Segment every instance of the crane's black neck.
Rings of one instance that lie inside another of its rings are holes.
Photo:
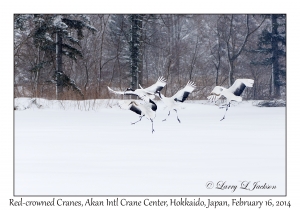
[[[157,110],[157,106],[154,101],[153,102],[150,98],[149,101],[152,105],[151,108],[154,112],[155,111]]]

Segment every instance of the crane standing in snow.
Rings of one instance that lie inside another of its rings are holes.
[[[220,106],[222,107],[219,108],[225,108],[226,106],[226,110],[225,113],[223,117],[220,121],[224,120],[227,111],[230,106],[230,102],[233,101],[241,102],[242,101],[242,97],[240,96],[243,92],[246,87],[253,87],[254,80],[250,79],[237,79],[231,87],[227,89],[223,87],[219,86],[216,86],[208,97],[207,97],[209,101],[214,102],[216,102],[222,95],[227,98],[227,103]]]
[[[157,92],[155,95],[157,95],[164,103],[166,105],[169,112],[167,117],[163,121],[167,121],[166,120],[169,115],[170,115],[170,111],[173,110],[175,111],[177,115],[177,119],[179,123],[181,122],[178,116],[177,110],[179,107],[179,102],[184,102],[192,91],[196,88],[196,86],[193,82],[189,81],[185,87],[177,92],[176,94],[171,97],[166,97],[158,91]]]

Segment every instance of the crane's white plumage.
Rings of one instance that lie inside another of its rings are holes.
[[[149,93],[150,94],[154,94],[158,91],[161,91],[164,87],[166,85],[166,81],[163,77],[159,77],[156,83],[147,88],[142,88],[142,87],[139,83],[140,88],[145,91]]]
[[[144,91],[141,89],[132,90],[131,88],[127,88],[124,92],[122,91],[117,91],[113,90],[109,87],[108,86],[109,91],[110,91],[116,94],[127,95],[129,95],[138,96],[140,99],[148,101],[150,99],[154,99],[155,97],[154,95],[150,95],[148,92]]]
[[[148,101],[149,101],[148,99],[154,100],[155,96],[154,94],[158,91],[162,90],[166,84],[166,80],[163,77],[159,77],[156,83],[155,83],[149,87],[144,89],[143,88],[134,90],[130,89],[132,88],[127,88],[124,92],[122,91],[116,91],[114,90],[109,87],[107,87],[109,91],[110,91],[116,94],[127,95],[132,95],[137,96],[142,99]]]
[[[196,88],[196,86],[193,82],[189,81],[188,81],[187,85],[182,89],[177,92],[176,94],[171,97],[174,101],[179,102],[184,102],[192,91]]]
[[[121,109],[129,110],[134,112],[140,116],[140,119],[132,124],[134,124],[140,121],[141,121],[144,116],[151,121],[152,125],[152,133],[154,132],[153,125],[153,121],[156,115],[157,106],[151,99],[150,102],[146,102],[142,104],[143,103],[138,103],[134,101],[119,101],[118,104]]]
[[[124,92],[120,91],[115,91],[108,87],[109,91],[110,91],[116,94],[128,95],[132,95],[137,96],[141,99],[145,101],[149,102],[149,99],[153,100],[155,97],[155,92],[158,91],[162,90],[166,83],[165,79],[163,77],[159,77],[156,83],[147,88],[143,89],[144,88],[134,90],[130,88],[127,88]]]
[[[173,110],[177,113],[177,110],[179,107],[179,103],[177,102],[184,102],[192,91],[196,88],[196,86],[193,82],[189,81],[186,86],[171,97],[166,97],[158,91],[156,94],[164,103],[167,107],[168,111],[169,111],[168,116],[170,115],[170,111]],[[179,123],[180,121],[177,114],[177,119]],[[164,121],[167,119],[163,120]]]
[[[143,89],[144,88],[134,90],[130,88],[126,88],[128,89],[123,92],[121,91],[115,91],[108,87],[109,91],[110,91],[116,94],[128,95],[132,95],[137,96],[145,102],[143,104],[139,104],[134,101],[132,101],[128,103],[124,102],[120,102],[118,103],[121,109],[128,109],[134,112],[139,115],[140,115],[140,120],[136,122],[132,123],[133,124],[134,124],[140,121],[145,115],[152,123],[152,133],[154,132],[153,125],[153,118],[154,120],[156,114],[157,106],[153,100],[156,96],[154,94],[158,91],[162,90],[166,83],[165,79],[163,77],[159,77],[156,83],[147,88]]]
[[[242,102],[242,97],[240,96],[243,92],[246,86],[247,87],[253,87],[254,80],[250,79],[237,79],[231,87],[227,89],[223,87],[219,86],[217,86],[212,90],[211,94],[207,97],[209,101],[214,102],[215,102],[223,95],[227,100],[227,104],[229,104],[231,100],[232,101]]]
[[[237,79],[234,83],[228,90],[234,94],[234,95],[239,96],[242,94],[246,86],[247,87],[253,87],[254,81],[255,80],[249,79]]]
[[[212,90],[211,94],[207,97],[209,101],[214,102],[216,102],[222,95],[227,98],[227,103],[223,105],[222,105],[221,109],[222,108],[226,107],[226,111],[228,110],[228,107],[230,107],[230,102],[233,101],[241,102],[243,100],[242,99],[241,95],[246,87],[253,87],[254,81],[255,80],[249,79],[237,79],[232,86],[227,89],[223,87],[219,86],[217,86]],[[221,120],[225,119],[226,112],[223,118]]]

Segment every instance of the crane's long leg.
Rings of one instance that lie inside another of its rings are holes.
[[[141,118],[137,121],[130,124],[133,124],[131,125],[138,123],[136,122],[140,122],[144,116],[145,115],[139,117]]]
[[[154,132],[153,125],[153,121],[154,120],[150,119],[152,124],[152,134]]]
[[[168,116],[166,117],[167,118],[161,121],[167,121],[165,120],[167,119],[170,114],[170,112],[169,110]]]
[[[226,112],[227,114],[228,107],[230,107],[230,101],[227,105],[226,103],[226,109],[225,113],[223,117],[220,121],[224,120],[225,118]],[[224,107],[223,106],[223,108],[224,108]]]
[[[228,106],[228,104],[221,104],[223,105],[219,105],[219,109],[227,108]],[[218,105],[217,104],[217,106],[218,106]]]
[[[178,117],[178,114],[176,109],[173,110],[175,111],[177,115],[177,119],[180,124],[181,122]]]

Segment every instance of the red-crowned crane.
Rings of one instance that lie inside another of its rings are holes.
[[[162,90],[165,85],[166,85],[166,81],[163,77],[159,77],[156,83],[144,89],[138,89],[134,90],[130,88],[127,88],[124,92],[120,91],[115,91],[108,87],[109,90],[115,94],[130,95],[138,96],[140,99],[144,101],[144,103],[143,104],[132,101],[129,103],[124,102],[120,102],[118,103],[120,107],[121,108],[130,110],[140,115],[140,119],[137,122],[131,123],[134,124],[140,121],[144,116],[152,122],[152,133],[154,132],[153,125],[153,119],[155,118],[156,114],[157,106],[153,100],[156,96],[154,94],[158,91]]]
[[[187,85],[171,97],[166,97],[159,91],[154,95],[156,95],[160,98],[167,107],[168,112],[169,112],[167,117],[162,121],[166,121],[167,118],[170,114],[171,110],[173,110],[175,111],[177,115],[177,119],[179,123],[181,122],[178,116],[178,114],[179,102],[181,102],[181,103],[185,101],[189,95],[196,87],[195,83],[191,82],[193,81],[188,81]]]
[[[118,104],[122,109],[126,109],[130,110],[134,112],[140,116],[140,119],[137,121],[132,123],[132,124],[136,124],[136,123],[141,121],[143,117],[145,117],[151,121],[152,125],[152,133],[154,132],[153,123],[153,121],[156,115],[157,106],[153,100],[149,99],[149,102],[145,102],[144,104],[138,103],[134,101],[127,102],[125,101],[119,101]]]
[[[225,108],[226,106],[226,110],[225,113],[223,117],[220,121],[224,120],[227,111],[230,106],[230,102],[233,101],[241,102],[242,101],[242,97],[240,96],[243,92],[246,87],[253,87],[254,81],[255,80],[249,79],[237,79],[231,87],[229,88],[228,89],[220,86],[216,86],[212,91],[208,97],[207,97],[209,101],[214,102],[216,102],[222,95],[227,98],[227,103],[220,106],[222,107],[219,108]]]

